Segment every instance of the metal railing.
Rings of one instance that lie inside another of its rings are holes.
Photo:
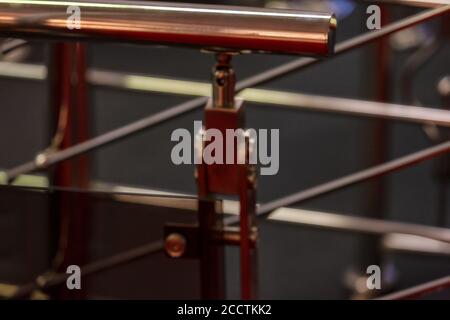
[[[322,14],[260,9],[207,6],[191,6],[151,3],[68,1],[0,1],[0,35],[21,37],[36,36],[47,38],[106,41],[157,43],[184,45],[210,50],[245,52],[279,52],[292,54],[329,55],[333,50],[336,21],[332,14]],[[7,179],[12,180],[19,175],[46,168],[120,140],[202,106],[207,102],[207,97],[198,97],[99,136],[63,149],[40,155],[41,157],[6,171]],[[299,107],[323,111],[335,111],[380,117],[449,126],[448,112],[415,107],[371,102],[363,102],[360,109],[356,105],[357,101],[349,99],[336,99],[295,94],[290,99],[299,101]],[[258,215],[274,220],[278,213],[274,210],[412,165],[450,151],[449,141],[400,158],[262,205],[258,209]],[[443,229],[343,216],[322,216],[326,221],[303,220],[293,211],[278,220],[287,222],[321,226],[350,231],[382,234],[389,233],[401,233],[419,236],[450,243],[447,230]],[[334,54],[339,55],[430,19],[448,14],[450,7],[445,1],[396,0],[392,3],[428,6],[434,8],[386,26],[381,29],[358,36],[336,45]],[[323,61],[310,57],[295,60],[252,76],[237,83],[236,89],[240,91],[265,83]],[[89,266],[93,273],[162,250],[162,243],[155,243]],[[65,279],[60,273],[46,278],[38,277],[36,281],[16,291],[18,296],[28,295],[32,290],[57,285]],[[67,15],[61,10],[69,5],[79,5],[85,14],[81,29],[68,30],[66,24]],[[440,281],[407,292],[385,297],[393,299],[408,297],[422,290],[427,291],[444,286]],[[224,220],[229,225],[239,221],[235,216]],[[335,102],[346,111],[337,106],[325,107]],[[194,27],[191,20],[200,21]],[[273,28],[267,30],[268,20]],[[95,76],[91,76],[91,82],[95,82]],[[448,279],[444,279],[444,285],[448,285]]]

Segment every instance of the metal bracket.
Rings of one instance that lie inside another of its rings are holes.
[[[176,257],[192,258],[197,253],[200,260],[202,277],[202,295],[206,298],[216,298],[224,295],[224,280],[223,263],[224,257],[223,244],[240,245],[241,293],[243,299],[256,298],[256,243],[257,239],[256,218],[256,176],[254,166],[249,163],[252,142],[244,130],[245,118],[243,101],[235,97],[235,74],[231,64],[231,55],[226,53],[217,53],[217,62],[212,71],[212,78],[213,94],[205,109],[205,127],[206,131],[202,131],[196,139],[201,139],[200,150],[196,150],[202,161],[197,166],[195,175],[197,180],[199,201],[198,205],[199,219],[199,226],[166,226],[166,251],[169,256]],[[240,229],[223,229],[222,215],[215,206],[215,194],[231,195],[239,197],[240,205]],[[203,152],[211,141],[203,135],[208,134],[208,129],[219,130],[223,137],[227,137],[227,130],[232,129],[234,142],[231,146],[224,142],[222,153],[223,163],[212,163],[208,164],[203,161]]]

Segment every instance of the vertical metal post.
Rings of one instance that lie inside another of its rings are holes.
[[[51,89],[50,93],[53,107],[55,114],[66,113],[66,119],[59,144],[52,147],[60,149],[65,149],[88,138],[86,84],[85,72],[86,68],[86,60],[85,45],[81,44],[58,43],[53,46],[53,61],[50,67]],[[56,272],[65,272],[68,265],[74,264],[79,265],[85,264],[87,260],[87,228],[88,224],[87,200],[84,195],[70,195],[64,191],[54,193],[52,209],[57,245],[56,254],[53,262]],[[64,187],[75,187],[84,188],[88,186],[89,181],[88,158],[84,156],[77,160],[64,162],[58,165],[52,173],[50,180],[52,184]],[[62,287],[50,293],[57,299],[85,298],[85,291],[69,291]],[[76,200],[77,206],[72,206]]]
[[[374,66],[375,70],[375,79],[376,85],[375,100],[381,102],[388,102],[390,93],[390,70],[391,52],[389,42],[389,38],[385,37],[375,43],[375,62]],[[384,269],[389,267],[389,261],[385,261],[385,257],[382,251],[381,241],[381,237],[374,237],[364,242],[366,247],[362,249],[362,272],[366,275],[366,270],[369,265],[378,265],[385,270],[382,274],[383,288],[389,290],[394,279],[388,279],[386,275],[393,274]],[[383,212],[386,212],[386,200],[385,191],[386,185],[382,178],[372,181],[370,189],[369,204],[368,209],[372,218],[385,219]],[[376,119],[374,127],[374,133],[373,162],[375,166],[386,161],[387,157],[386,141],[388,140],[388,127],[386,119]],[[381,11],[381,26],[382,28],[389,24],[390,18],[390,11],[388,5],[380,5]],[[371,294],[375,293],[372,290]]]
[[[448,215],[448,189],[450,177],[450,155],[448,154],[436,159],[434,173],[438,186],[438,200],[437,206],[438,208],[436,225],[444,227],[447,225]],[[442,106],[444,110],[450,110],[450,77],[448,74],[439,81],[437,90],[442,100]],[[450,137],[450,132],[449,128],[439,128],[439,133],[438,142],[448,141]],[[450,22],[443,20],[443,36],[449,36],[449,30],[446,35],[445,31],[450,29]]]
[[[225,268],[224,247],[222,244],[212,241],[213,239],[214,230],[220,231],[223,227],[220,212],[216,212],[215,201],[212,199],[207,199],[203,198],[199,200],[199,233],[200,255],[200,269],[201,291],[201,299],[225,299]]]
[[[252,249],[250,236],[256,232],[256,189],[255,191],[256,176],[255,171],[251,168],[245,166],[241,168],[240,191],[240,257],[241,279],[241,298],[247,300],[257,298],[257,282],[258,278],[257,267],[257,254],[256,247]],[[247,137],[246,142],[246,149],[249,150],[249,140]]]
[[[387,102],[389,99],[390,77],[390,72],[389,68],[390,62],[390,47],[388,38],[383,38],[374,44],[375,62],[374,66],[375,74],[375,100],[381,102]],[[385,184],[381,177],[371,182],[368,209],[372,218],[384,219],[383,214],[386,210]],[[374,136],[373,141],[374,145],[372,159],[374,165],[382,163],[386,161],[386,145],[388,130],[386,119],[376,119],[373,132]],[[363,249],[366,253],[362,263],[364,263],[362,272],[366,272],[366,267],[372,264],[383,265],[383,255],[381,251],[380,238],[376,237],[365,243],[367,247]],[[389,16],[390,12],[387,5],[380,5],[381,11],[381,27],[386,26],[390,20]]]
[[[353,274],[347,279],[351,279],[348,284],[351,290],[352,296],[356,298],[369,298],[374,292],[369,290],[361,291],[361,288],[357,288],[356,280],[360,277],[367,277],[366,270],[369,265],[378,265],[383,268],[384,259],[379,237],[369,237],[364,239],[359,245],[358,258],[357,264],[352,272]],[[373,82],[375,100],[381,102],[387,102],[389,99],[390,77],[389,69],[390,59],[389,38],[381,38],[373,46],[374,65],[369,69],[374,73]],[[372,218],[382,219],[386,209],[385,188],[385,184],[380,177],[371,182],[369,187],[368,204],[366,209]],[[373,130],[373,136],[372,140],[373,146],[370,160],[374,165],[382,163],[386,160],[386,143],[388,130],[386,120],[382,119],[378,119],[374,121]],[[389,15],[390,13],[387,5],[380,5],[381,13],[381,26],[382,28],[388,24],[390,19]],[[383,275],[389,273],[384,271]],[[384,288],[388,287],[387,283]]]
[[[226,141],[227,130],[232,129],[234,133],[234,142],[231,147],[224,141],[222,153],[224,163],[217,163],[207,164],[203,161],[197,168],[197,178],[199,190],[199,196],[200,234],[208,234],[210,235],[201,237],[201,241],[208,241],[213,233],[222,230],[222,224],[214,206],[214,194],[225,194],[238,196],[240,201],[240,255],[241,295],[243,299],[256,298],[256,250],[251,245],[250,236],[255,232],[255,214],[256,210],[255,183],[256,178],[254,167],[249,164],[249,139],[243,129],[245,121],[242,100],[235,98],[235,74],[231,64],[231,55],[226,53],[218,53],[217,62],[212,72],[213,94],[205,110],[205,127],[206,131],[202,136],[202,148],[200,156],[203,160],[203,149],[213,141],[203,135],[208,135],[208,129],[219,130]],[[216,258],[202,269],[202,278],[209,283],[202,285],[207,293],[209,287],[219,280],[211,279],[212,274],[218,275],[219,268],[216,263],[220,259]],[[203,250],[201,260],[211,254],[211,245],[204,244],[200,245]],[[232,163],[226,160],[229,153],[233,155]],[[224,249],[215,248],[217,253]],[[214,268],[214,273],[207,268]],[[243,156],[244,161],[238,161]],[[220,256],[223,258],[223,251]]]

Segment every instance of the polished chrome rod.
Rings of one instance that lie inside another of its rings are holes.
[[[24,37],[29,36],[38,36],[46,38],[65,38],[151,43],[189,46],[214,50],[270,52],[324,56],[333,53],[336,24],[336,20],[332,13],[304,12],[287,10],[254,8],[250,7],[205,5],[136,1],[85,1],[9,0],[0,0],[0,35]],[[69,7],[78,7],[80,11],[80,28],[69,28]]]
[[[431,239],[445,243],[450,243],[450,229],[409,223],[405,222],[389,221],[371,218],[350,216],[342,214],[338,214],[283,207],[272,212],[267,218],[267,220],[317,228],[359,234],[379,235],[396,234],[410,235],[424,238],[425,239]]]

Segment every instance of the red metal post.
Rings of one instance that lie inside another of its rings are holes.
[[[223,138],[222,163],[205,164],[203,157],[203,150],[210,142],[206,142],[201,151],[202,163],[197,166],[197,178],[199,189],[199,208],[200,222],[210,216],[216,216],[208,224],[200,223],[200,234],[208,233],[213,235],[217,230],[218,225],[222,229],[222,223],[216,222],[217,216],[212,202],[215,194],[222,194],[238,196],[240,201],[240,248],[241,294],[243,299],[249,299],[256,298],[256,251],[255,246],[251,246],[251,236],[255,229],[256,216],[255,183],[256,178],[253,166],[249,164],[249,140],[244,131],[245,118],[242,100],[235,98],[235,76],[230,64],[231,57],[226,54],[218,54],[218,61],[213,70],[213,96],[205,110],[205,131],[204,135],[208,135],[208,130],[214,129],[220,132]],[[229,128],[235,133],[233,145],[228,145],[225,141]],[[232,152],[234,156],[232,163],[226,163],[227,154]],[[245,151],[245,161],[240,164],[238,154]],[[217,268],[215,261],[209,263],[205,268]],[[205,286],[209,287],[215,282],[211,281]],[[204,206],[207,201],[211,202],[209,206]],[[207,241],[208,237],[204,237],[201,241]],[[205,140],[209,141],[209,137]]]
[[[50,75],[52,80],[51,97],[56,115],[66,111],[66,121],[59,117],[59,126],[64,126],[63,135],[59,145],[58,149],[65,149],[88,138],[88,119],[85,69],[86,71],[86,56],[85,45],[78,43],[57,43],[53,49],[53,64],[50,69]],[[57,252],[54,261],[56,272],[65,272],[67,267],[72,264],[81,265],[87,263],[87,229],[88,225],[87,212],[87,200],[83,194],[76,195],[63,192],[57,192],[54,197],[54,208],[57,245]],[[78,159],[60,163],[53,172],[51,182],[56,186],[86,188],[89,182],[88,156],[83,156]],[[75,290],[69,291],[61,286],[57,291],[53,292],[53,296],[60,299],[85,298],[85,290],[81,291]]]

